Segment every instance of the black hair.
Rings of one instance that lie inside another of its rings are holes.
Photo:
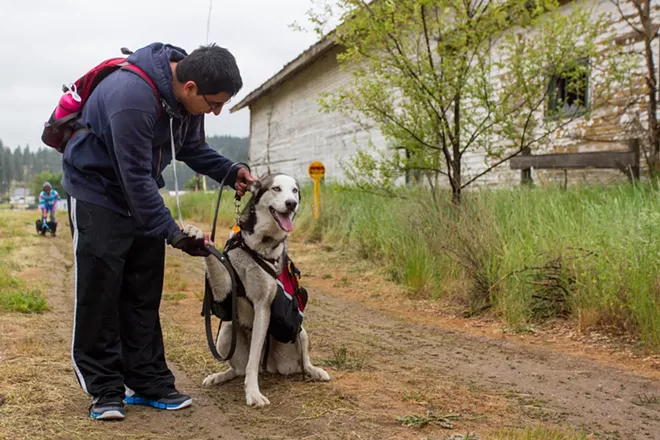
[[[212,43],[206,46],[200,46],[177,64],[175,70],[177,79],[182,82],[194,81],[197,86],[199,95],[213,95],[223,92],[227,93],[231,96],[235,96],[239,92],[243,85],[238,66],[234,57],[228,50]]]

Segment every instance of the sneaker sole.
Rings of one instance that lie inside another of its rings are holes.
[[[154,400],[148,399],[138,396],[126,396],[124,400],[125,404],[150,406],[158,409],[171,410],[169,411],[179,410],[188,407],[192,404],[192,398],[187,399],[183,402],[175,404],[167,404]]]
[[[106,411],[102,413],[90,413],[90,417],[95,420],[121,420],[125,418],[125,416],[123,412],[116,410],[109,410],[111,411]]]

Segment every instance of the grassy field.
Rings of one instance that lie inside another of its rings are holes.
[[[4,216],[0,219],[0,310],[25,313],[42,312],[49,309],[40,289],[32,285],[28,285],[25,281],[15,276],[19,268],[8,258],[9,254],[15,251],[21,242],[28,240],[34,240],[34,237],[28,237],[26,233],[19,228],[23,224],[17,224],[17,219]]]
[[[314,221],[311,189],[305,187],[295,235],[330,246],[351,249],[357,256],[383,266],[390,277],[408,288],[412,297],[438,299],[452,309],[471,316],[487,313],[500,319],[513,329],[523,331],[536,324],[559,318],[574,322],[580,330],[597,329],[638,338],[642,347],[651,353],[660,350],[660,279],[657,268],[660,252],[657,229],[660,224],[660,191],[649,186],[576,187],[568,190],[523,188],[504,191],[477,191],[466,194],[464,205],[458,211],[448,203],[435,207],[429,194],[419,189],[408,188],[397,197],[387,198],[330,185],[323,187],[321,219]],[[192,194],[181,199],[185,219],[212,219],[215,195]],[[221,224],[231,223],[232,192],[223,196]],[[174,209],[173,200],[168,200],[169,206]]]

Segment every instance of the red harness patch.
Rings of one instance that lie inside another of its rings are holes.
[[[299,288],[300,287],[299,280],[299,272],[289,259],[288,263],[277,278],[278,285],[283,289],[284,293],[290,301],[295,296],[297,300],[298,309],[300,314],[304,316],[304,311],[307,300],[307,296],[303,294],[304,290]]]

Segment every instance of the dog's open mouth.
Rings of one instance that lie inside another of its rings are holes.
[[[293,213],[291,212],[282,213],[278,211],[271,207],[270,206],[270,211],[273,217],[281,229],[287,232],[291,232],[293,229],[293,223],[292,221]]]

